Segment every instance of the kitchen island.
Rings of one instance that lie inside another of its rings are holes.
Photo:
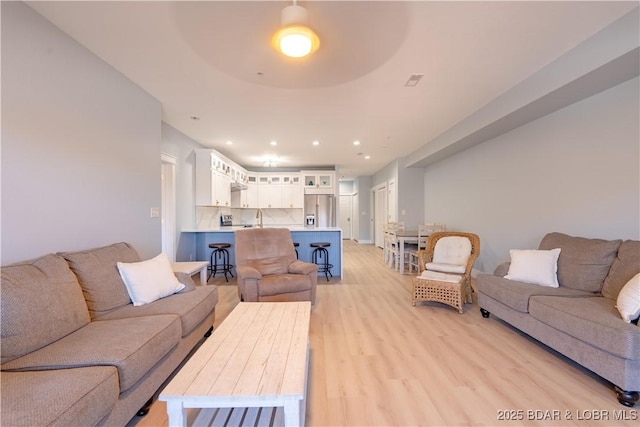
[[[335,227],[314,227],[292,226],[275,226],[271,225],[264,228],[288,228],[291,232],[293,242],[299,243],[299,247],[296,248],[299,254],[299,259],[307,262],[311,262],[311,257],[312,249],[309,245],[313,242],[328,242],[332,245],[327,248],[329,255],[329,261],[333,266],[331,272],[334,277],[343,276],[342,270],[343,266],[342,229]],[[230,226],[217,229],[192,229],[182,230],[182,233],[186,233],[195,234],[196,250],[196,260],[201,261],[209,261],[212,250],[207,246],[211,243],[229,243],[233,246],[229,247],[230,263],[234,266],[232,272],[236,277],[235,266],[235,231],[246,229],[244,226]]]

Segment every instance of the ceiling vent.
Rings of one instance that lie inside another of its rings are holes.
[[[404,86],[407,87],[415,87],[424,76],[424,74],[412,74],[406,82]]]

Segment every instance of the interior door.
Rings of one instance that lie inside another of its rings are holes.
[[[381,248],[383,247],[384,241],[383,225],[387,222],[387,189],[386,185],[376,188],[375,195],[375,229],[374,231],[375,235],[374,237],[375,245]]]
[[[342,235],[343,239],[352,239],[352,195],[339,195],[340,211],[340,227],[342,230]]]
[[[396,184],[396,180],[390,180],[387,185],[388,187],[388,193],[387,204],[388,208],[387,215],[387,222],[394,222],[398,221],[397,210],[397,201]]]
[[[360,240],[360,231],[359,227],[360,227],[359,221],[360,215],[359,203],[358,194],[356,193],[351,197],[352,203],[352,208],[351,206],[352,212],[351,229],[352,239],[358,241]]]

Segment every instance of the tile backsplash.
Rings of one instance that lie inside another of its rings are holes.
[[[196,206],[196,228],[200,230],[220,229],[220,215],[225,215],[229,214],[233,215],[233,225],[258,225],[258,220],[256,216],[258,209],[240,209],[201,206]],[[263,225],[303,225],[303,209],[271,209],[262,209],[263,221]]]

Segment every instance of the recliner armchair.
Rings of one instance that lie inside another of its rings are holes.
[[[252,228],[244,230],[238,230],[235,234],[235,253],[238,290],[238,294],[241,300],[249,302],[282,301],[309,301],[315,305],[318,267],[316,264],[304,262],[297,259],[290,230],[283,228]]]

